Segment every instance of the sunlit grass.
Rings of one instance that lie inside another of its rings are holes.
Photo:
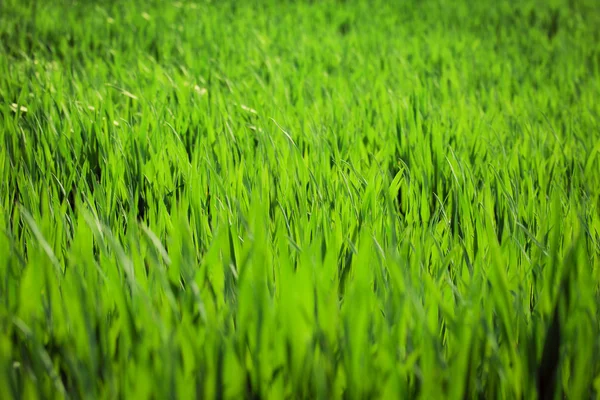
[[[0,388],[11,398],[335,398],[595,398],[600,395],[600,28],[600,10],[594,1],[453,2],[325,1],[174,2],[125,0],[91,2],[6,0],[0,4],[0,326]]]

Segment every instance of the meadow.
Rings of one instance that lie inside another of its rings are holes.
[[[600,395],[600,5],[593,0],[511,1],[384,0],[315,1],[1,0],[0,7],[0,383],[3,398],[78,399],[154,398],[461,399],[599,399]]]

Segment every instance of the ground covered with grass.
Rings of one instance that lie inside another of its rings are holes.
[[[0,2],[0,388],[10,398],[390,398],[598,398],[600,389],[600,7],[593,1],[289,1],[4,1]]]

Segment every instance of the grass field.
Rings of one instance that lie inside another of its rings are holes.
[[[256,398],[587,399],[600,397],[600,5],[593,1],[382,1],[84,1],[0,0],[0,387],[4,398]]]

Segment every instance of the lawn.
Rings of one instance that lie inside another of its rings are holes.
[[[463,0],[283,1],[1,0],[0,7],[0,386],[4,398],[115,398],[424,399],[596,399],[600,395],[600,4],[592,0],[521,1]]]

